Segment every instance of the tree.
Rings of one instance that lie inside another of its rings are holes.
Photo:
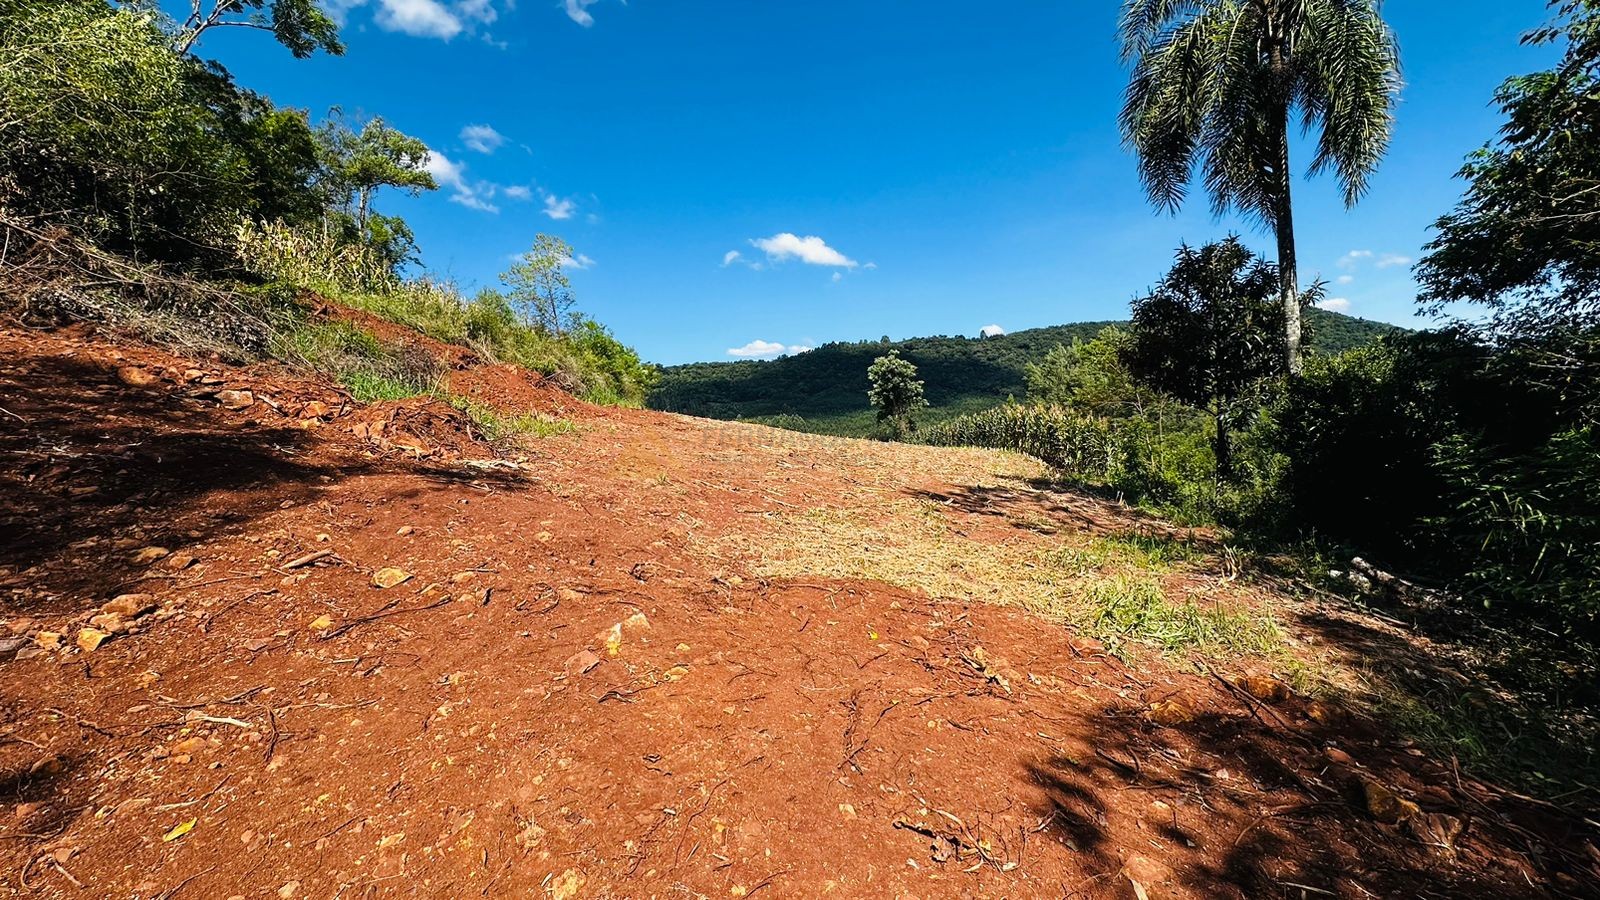
[[[1307,132],[1319,127],[1321,137],[1308,174],[1333,170],[1347,205],[1355,205],[1388,145],[1399,84],[1396,41],[1373,0],[1126,0],[1120,25],[1123,60],[1133,66],[1120,120],[1125,142],[1137,155],[1143,186],[1157,207],[1174,213],[1185,201],[1196,163],[1217,216],[1235,209],[1275,231],[1284,329],[1284,361],[1291,375],[1301,371],[1300,309],[1291,188],[1289,121],[1298,112]]]
[[[869,388],[868,393],[869,400],[877,409],[877,420],[888,424],[893,439],[901,438],[916,431],[915,413],[928,405],[924,395],[924,383],[917,379],[917,370],[914,364],[900,357],[897,350],[891,350],[888,354],[876,358],[868,369]]]
[[[1284,314],[1278,299],[1279,272],[1275,266],[1256,257],[1235,237],[1197,249],[1180,247],[1172,270],[1150,294],[1133,302],[1132,339],[1123,352],[1123,360],[1135,377],[1148,386],[1210,413],[1215,425],[1214,446],[1218,479],[1227,481],[1233,474],[1231,433],[1253,406],[1249,401],[1256,386],[1282,369],[1275,336],[1282,333]],[[1321,284],[1296,294],[1296,303],[1312,302],[1322,294]]]
[[[1122,360],[1122,355],[1134,338],[1126,328],[1108,326],[1088,342],[1076,337],[1070,345],[1057,344],[1038,362],[1030,363],[1024,368],[1029,401],[1066,406],[1100,417],[1134,417],[1156,404],[1150,390],[1134,380]]]
[[[522,254],[509,270],[500,277],[507,286],[513,306],[538,328],[551,335],[562,335],[575,321],[571,310],[576,302],[564,269],[574,259],[572,249],[562,238],[539,233],[530,251]]]
[[[321,186],[326,195],[324,225],[338,239],[363,245],[393,272],[414,257],[415,239],[408,225],[399,216],[387,216],[373,211],[372,200],[379,188],[394,188],[414,196],[425,190],[437,190],[437,181],[426,168],[430,152],[424,143],[389,126],[382,118],[373,118],[355,130],[337,108],[315,133],[321,158]]]
[[[1502,336],[1600,324],[1600,4],[1584,0],[1560,0],[1555,24],[1526,35],[1523,43],[1546,44],[1567,40],[1563,58],[1554,69],[1508,79],[1494,97],[1508,119],[1497,145],[1486,146],[1471,156],[1459,175],[1470,183],[1459,205],[1435,224],[1438,233],[1416,271],[1423,289],[1421,299],[1436,313],[1455,301],[1483,304],[1495,311]]]
[[[344,48],[338,37],[338,26],[317,0],[210,0],[210,9],[205,9],[205,0],[190,0],[190,13],[178,27],[173,38],[173,46],[180,53],[188,53],[206,31],[221,27],[242,27],[268,31],[297,58],[307,58],[319,49],[333,55],[342,55]],[[132,6],[131,0],[118,0]]]

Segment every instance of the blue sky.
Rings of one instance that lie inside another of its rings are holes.
[[[471,289],[489,283],[543,230],[572,243],[583,268],[571,272],[581,308],[653,361],[667,364],[772,354],[832,340],[975,333],[993,323],[1009,330],[1126,315],[1128,300],[1162,275],[1180,241],[1203,242],[1237,230],[1270,256],[1271,239],[1241,222],[1213,220],[1201,194],[1177,217],[1157,215],[1145,200],[1115,124],[1126,75],[1116,58],[1116,2],[879,0],[332,0],[345,25],[346,56],[296,60],[261,33],[238,29],[212,32],[198,50],[226,65],[244,85],[321,117],[331,106],[384,118],[432,147],[442,190],[420,198],[385,196],[377,205],[412,222],[428,268]],[[1500,125],[1489,98],[1502,78],[1547,65],[1553,51],[1518,47],[1517,36],[1547,18],[1542,0],[1387,3],[1385,12],[1399,36],[1406,83],[1391,150],[1362,205],[1347,212],[1329,178],[1296,185],[1302,280],[1321,275],[1350,314],[1416,325],[1410,267],[1428,236],[1427,228],[1461,193],[1453,173]]]

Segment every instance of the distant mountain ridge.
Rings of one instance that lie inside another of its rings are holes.
[[[647,400],[649,408],[719,419],[752,419],[799,430],[848,435],[866,435],[875,421],[866,399],[866,371],[872,360],[894,349],[917,366],[931,404],[926,416],[929,422],[981,409],[1025,393],[1025,367],[1059,344],[1070,345],[1074,338],[1089,340],[1106,327],[1124,322],[1102,321],[1042,327],[994,337],[936,336],[894,341],[831,342],[804,353],[768,361],[705,362],[666,367],[660,383]],[[1309,309],[1306,322],[1313,334],[1311,346],[1319,352],[1335,353],[1365,344],[1403,328],[1319,309]]]

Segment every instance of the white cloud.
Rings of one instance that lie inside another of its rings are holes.
[[[1385,269],[1393,267],[1409,265],[1412,261],[1410,257],[1402,255],[1390,253],[1386,253],[1381,256],[1376,263],[1376,266],[1381,269]]]
[[[574,257],[565,257],[562,261],[562,265],[567,268],[578,270],[587,270],[592,268],[597,264],[595,260],[585,254],[579,253]]]
[[[1351,307],[1351,300],[1341,297],[1335,297],[1326,299],[1316,304],[1320,308],[1326,310],[1343,313],[1348,312]]]
[[[441,187],[451,190],[450,200],[473,209],[491,213],[499,213],[499,208],[491,202],[497,190],[496,186],[487,182],[469,182],[465,175],[465,167],[430,149],[424,167]]]
[[[997,324],[989,324],[980,329],[980,336],[985,337],[994,337],[1006,334],[1005,328]]]
[[[492,154],[505,142],[505,138],[493,127],[486,125],[469,125],[463,128],[459,134],[460,139],[468,148],[484,154]]]
[[[492,4],[492,0],[456,0],[455,7],[460,16],[488,24],[492,23],[497,19],[498,15]]]
[[[835,272],[832,276],[832,283],[840,283],[843,279],[843,274],[839,272]]]
[[[583,27],[591,27],[594,23],[592,15],[587,11],[588,7],[593,5],[599,0],[565,0],[565,10],[570,19]]]
[[[376,18],[377,25],[386,30],[397,31],[416,37],[430,37],[449,40],[461,32],[465,26],[458,16],[436,0],[378,0],[379,8]]]
[[[721,266],[725,268],[742,259],[742,254],[736,250],[726,252]]]
[[[728,349],[728,355],[739,358],[752,359],[772,359],[782,356],[809,352],[813,347],[802,345],[788,345],[757,339],[741,347]]]
[[[1335,280],[1336,283],[1340,285],[1348,285],[1354,282],[1355,278],[1351,275],[1340,275]]]
[[[560,221],[572,218],[577,208],[575,201],[565,198],[560,198],[542,189],[540,193],[544,203],[543,213],[551,219]]]
[[[1368,259],[1372,258],[1374,254],[1371,250],[1352,250],[1344,255],[1337,263],[1342,268],[1350,268],[1358,262],[1364,259]]]
[[[780,262],[790,259],[798,259],[807,264],[855,269],[860,264],[827,245],[822,238],[815,236],[800,237],[792,233],[781,233],[769,238],[753,239],[749,243],[765,252],[771,261]]]
[[[531,200],[532,192],[529,187],[521,185],[512,185],[504,188],[503,191],[506,197],[518,200]]]

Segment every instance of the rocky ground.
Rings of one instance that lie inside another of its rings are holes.
[[[470,420],[438,401],[356,405],[333,386],[268,365],[239,369],[113,341],[88,329],[41,332],[0,329],[0,895],[54,897],[1286,897],[1600,897],[1596,823],[1484,782],[1388,733],[1357,710],[1301,696],[1249,657],[1205,663],[1150,651],[1116,655],[1029,603],[1024,559],[1127,527],[1162,527],[1109,502],[1050,486],[1031,462],[1000,454],[877,445],[582,404],[513,369],[458,363],[457,392],[572,420],[576,431],[497,450],[477,440]],[[1364,628],[1370,653],[1382,626],[1346,616],[1343,631],[1318,627],[1333,614],[1210,557],[1162,582],[1203,602],[1273,603],[1295,646],[1326,654]],[[937,553],[897,536],[909,517],[937,536]]]

